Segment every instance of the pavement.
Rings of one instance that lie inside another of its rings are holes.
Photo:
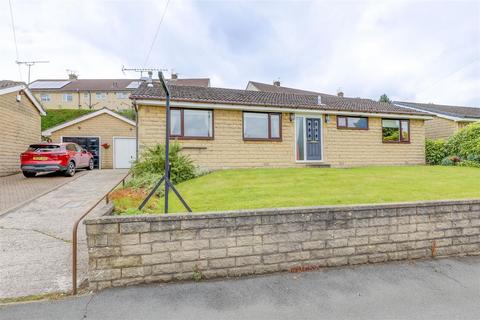
[[[72,180],[72,177],[66,177],[58,173],[39,174],[36,178],[25,178],[22,173],[12,175],[0,177],[0,216],[8,211],[25,203],[25,202],[37,197],[52,189]],[[81,175],[85,174],[85,171],[81,171],[76,174],[75,179]]]
[[[71,247],[72,227],[75,221],[123,178],[127,170],[95,170],[75,177],[68,182],[53,190],[30,201],[14,210],[0,216],[0,299],[57,292],[66,292],[71,290],[71,262],[72,256]],[[85,229],[82,223],[78,229],[79,241],[79,283],[85,279],[88,263]],[[27,180],[35,184],[36,178]],[[97,209],[92,215],[99,214]]]
[[[231,280],[208,281],[195,283],[179,283],[108,289],[95,294],[66,298],[62,300],[37,302],[0,306],[0,320],[33,319],[100,319],[104,320],[115,319],[212,319],[366,319],[480,319],[480,257],[460,258],[357,266],[296,274],[287,273],[268,276]]]

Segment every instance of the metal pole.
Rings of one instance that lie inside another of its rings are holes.
[[[170,177],[169,151],[170,131],[170,96],[168,91],[166,91],[166,130],[165,153],[165,170],[166,180],[169,181]],[[166,215],[168,213],[169,201],[169,185],[167,182],[165,185],[165,204],[164,209]]]

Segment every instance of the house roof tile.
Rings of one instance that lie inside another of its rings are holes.
[[[248,90],[231,89],[211,87],[200,87],[182,86],[170,85],[171,95],[172,100],[191,102],[215,103],[245,105],[299,109],[339,111],[350,112],[403,114],[412,115],[427,115],[426,113],[400,107],[386,103],[382,103],[367,99],[351,98],[342,98],[325,94],[308,94],[286,93]],[[144,82],[131,96],[132,99],[165,99],[165,94],[159,83],[155,82],[152,87],[148,87]],[[321,104],[317,103],[319,95],[321,98]]]
[[[419,103],[407,102],[395,101],[394,103],[400,105],[417,109],[436,114],[449,116],[459,118],[467,118],[480,119],[480,108],[476,107],[455,106],[449,105],[443,105],[428,103]]]

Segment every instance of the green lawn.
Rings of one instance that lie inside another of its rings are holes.
[[[480,169],[463,167],[419,166],[406,166],[402,167],[373,167],[342,169],[308,168],[268,169],[244,169],[219,171],[179,184],[178,189],[195,212],[260,208],[326,205],[364,204],[375,203],[402,202],[425,200],[480,198]],[[139,200],[131,197],[115,200],[120,212],[138,205]],[[162,212],[164,198],[151,200],[150,207],[146,212]],[[185,211],[172,193],[171,212]],[[128,213],[135,213],[132,208]]]

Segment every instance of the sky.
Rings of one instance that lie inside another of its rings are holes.
[[[49,60],[49,64],[38,64],[32,67],[31,80],[48,78],[61,79],[67,76],[67,69],[75,70],[81,78],[137,78],[138,74],[121,72],[122,66],[133,68],[147,67],[165,69],[168,76],[173,71],[181,77],[210,77],[212,86],[244,89],[249,80],[271,83],[278,79],[285,86],[333,94],[340,90],[347,96],[377,99],[385,92],[392,100],[426,102],[480,107],[480,1],[412,1],[408,0],[346,1],[248,1],[203,1],[169,0],[148,0],[0,0],[0,79],[27,80],[27,67],[16,65],[15,60]],[[9,1],[12,6],[18,55],[14,40]],[[163,22],[157,30],[163,14]]]

